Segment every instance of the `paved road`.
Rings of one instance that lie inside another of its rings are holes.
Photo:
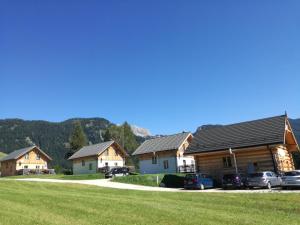
[[[202,190],[204,191],[198,190],[185,190],[177,188],[173,188],[151,187],[138,185],[128,184],[113,182],[108,179],[86,180],[68,180],[50,179],[28,178],[24,179],[15,179],[19,181],[39,182],[62,183],[80,184],[91,185],[102,187],[111,188],[131,190],[151,191],[172,192],[199,192],[222,193],[300,193],[300,190],[282,190],[279,188],[271,190],[262,189],[246,190],[232,190],[214,189]]]

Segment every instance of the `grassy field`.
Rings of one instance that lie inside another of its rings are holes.
[[[65,175],[61,174],[51,175],[44,174],[46,175],[30,175],[16,176],[4,177],[7,179],[19,179],[32,178],[49,179],[53,179],[70,180],[85,180],[98,179],[102,179],[104,178],[104,174],[98,173],[96,174],[92,174],[74,175]]]
[[[167,186],[172,187],[182,187],[183,185],[183,178],[184,174],[146,174],[144,175],[132,175],[121,177],[114,177],[112,181],[116,182],[134,184],[148,186],[158,186],[162,183],[163,183]],[[157,180],[157,175],[158,177],[158,183]]]
[[[300,205],[300,194],[245,194],[213,193],[174,193],[152,192],[132,191],[111,189],[107,189],[91,186],[68,184],[41,183],[0,180],[0,225],[24,225],[53,224],[62,225],[67,224],[74,225],[97,224],[111,224],[115,225],[124,224],[133,225],[131,224],[181,225],[197,224],[206,225],[211,224],[217,225],[231,224],[229,225],[242,224],[247,224],[280,225],[284,224],[293,225],[299,225]]]

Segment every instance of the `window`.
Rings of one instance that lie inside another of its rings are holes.
[[[109,156],[109,150],[106,150],[105,155],[108,156]]]
[[[82,160],[82,166],[85,166],[85,162],[86,161]]]
[[[118,163],[116,162],[113,164],[116,166],[118,166]]]
[[[165,160],[163,161],[164,167],[164,169],[168,169],[169,168],[168,161],[169,160]]]
[[[36,160],[40,160],[40,154],[37,154],[36,156]]]
[[[89,170],[92,170],[92,165],[93,167],[92,163],[89,163]]]
[[[157,164],[157,156],[155,155],[156,156],[152,156],[152,164]]]
[[[25,159],[29,159],[29,153],[26,153],[25,155]]]
[[[36,169],[40,169],[40,165],[39,167],[37,164]]]
[[[229,156],[227,157],[223,157],[223,167],[231,168],[232,166],[231,157]]]
[[[28,165],[26,165],[25,164],[24,169],[28,169]]]
[[[100,163],[102,163],[102,158],[100,158]]]
[[[23,163],[19,162],[19,166],[23,165],[21,164]]]
[[[105,162],[105,166],[108,166],[108,162]]]

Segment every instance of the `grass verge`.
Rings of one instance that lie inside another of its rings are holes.
[[[180,193],[150,192],[108,189],[85,185],[24,182],[9,180],[0,180],[0,224],[5,225],[15,225],[19,224],[26,225],[66,225],[85,225],[102,224],[125,225],[130,224],[183,225],[197,224],[206,225],[232,225],[249,224],[280,225],[285,224],[294,225],[299,224],[300,202],[300,195],[296,193],[286,194],[275,193],[261,194],[202,193]]]

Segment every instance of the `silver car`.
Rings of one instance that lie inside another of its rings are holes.
[[[270,189],[273,187],[282,185],[281,184],[281,178],[273,172],[269,171],[265,171],[263,172],[253,173],[248,175],[247,178],[246,182],[246,186],[250,188],[250,189],[254,187],[266,188]]]
[[[286,189],[290,187],[300,187],[300,170],[297,170],[293,171],[285,172],[282,177],[282,188],[285,189]]]

